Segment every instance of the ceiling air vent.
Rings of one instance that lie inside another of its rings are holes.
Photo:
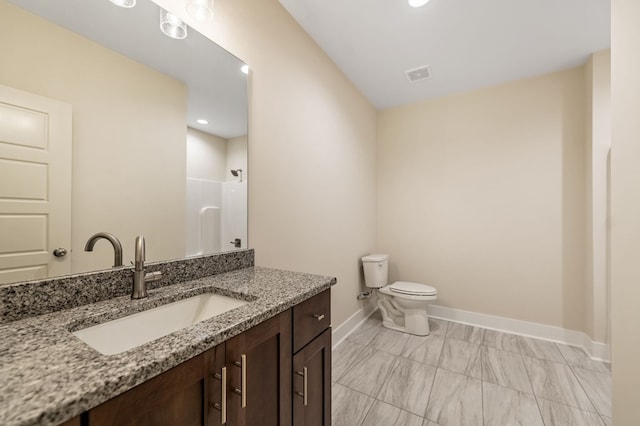
[[[428,64],[420,67],[412,69],[405,71],[407,77],[410,82],[416,82],[418,81],[432,78],[431,70]]]

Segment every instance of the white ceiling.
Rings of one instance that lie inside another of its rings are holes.
[[[610,0],[432,0],[423,8],[411,8],[405,0],[278,0],[376,108],[383,109],[423,100],[467,91],[564,69],[584,64],[591,53],[610,47]],[[403,71],[430,64],[433,78],[410,83]]]
[[[247,134],[247,115],[248,111],[247,76],[240,71],[243,62],[210,40],[191,28],[188,29],[188,37],[183,40],[173,40],[162,34],[159,28],[159,6],[149,0],[140,0],[132,10],[118,7],[106,0],[7,0],[12,3],[46,19],[185,83],[187,87],[187,126],[225,138],[231,138]],[[198,124],[196,119],[208,119],[209,125]]]

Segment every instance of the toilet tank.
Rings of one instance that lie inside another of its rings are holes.
[[[380,288],[387,285],[388,275],[388,255],[384,254],[372,254],[362,258],[366,286],[372,288]]]

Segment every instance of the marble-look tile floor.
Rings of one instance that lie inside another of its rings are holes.
[[[333,380],[332,426],[415,426],[512,426],[605,426],[611,424],[611,374],[609,365],[591,359],[579,348],[431,318],[431,335],[422,338],[382,328],[380,315],[376,312],[333,351]]]

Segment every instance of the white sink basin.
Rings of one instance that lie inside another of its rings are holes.
[[[211,293],[206,293],[186,299],[165,305],[115,320],[73,332],[74,335],[104,355],[117,354],[126,351],[202,321],[244,305],[249,302]]]

